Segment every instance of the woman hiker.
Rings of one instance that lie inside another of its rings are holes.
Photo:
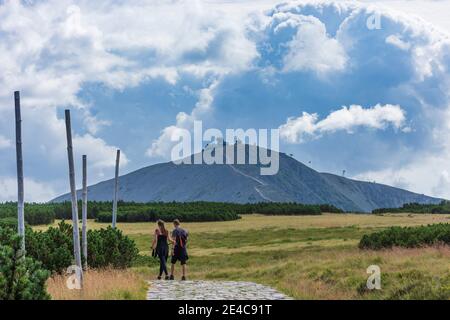
[[[153,249],[156,256],[158,256],[160,263],[160,267],[158,279],[159,281],[164,271],[165,276],[165,280],[169,280],[169,278],[166,264],[168,257],[169,252],[168,241],[171,241],[169,233],[165,227],[163,220],[157,220],[157,229],[155,230],[154,237],[152,245],[152,249]]]

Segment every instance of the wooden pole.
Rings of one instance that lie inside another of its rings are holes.
[[[65,110],[65,118],[67,141],[68,160],[69,168],[69,175],[71,195],[72,209],[73,235],[73,240],[75,263],[79,269],[80,275],[80,283],[82,287],[83,276],[81,259],[80,246],[79,230],[78,219],[78,209],[76,189],[75,179],[74,164],[73,152],[71,123],[70,116],[70,110]]]
[[[116,228],[117,218],[117,209],[118,191],[118,187],[119,171],[120,151],[121,150],[117,150],[116,160],[115,171],[115,178],[114,193],[113,204],[112,223],[112,227],[115,228]]]
[[[83,174],[82,187],[82,242],[82,246],[84,261],[84,270],[87,270],[88,265],[87,260],[87,156],[83,154],[82,159]]]
[[[21,121],[20,98],[20,92],[16,91],[14,94],[15,102],[15,111],[16,133],[16,150],[17,170],[18,192],[18,233],[21,237],[21,249],[23,254],[25,254],[25,233],[24,210],[24,186],[23,167],[22,144]]]

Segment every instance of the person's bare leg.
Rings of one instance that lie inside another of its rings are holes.
[[[171,264],[171,276],[175,275],[174,274],[175,264]]]
[[[186,275],[186,264],[183,264],[182,267],[182,276],[185,277]]]

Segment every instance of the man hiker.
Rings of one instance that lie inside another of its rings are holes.
[[[173,222],[175,228],[172,232],[171,242],[174,244],[172,257],[171,258],[171,271],[170,280],[174,280],[174,272],[176,261],[180,261],[182,268],[182,276],[181,280],[186,280],[186,261],[188,260],[188,256],[186,246],[187,241],[188,237],[188,232],[182,228],[181,228],[179,219],[175,219]]]

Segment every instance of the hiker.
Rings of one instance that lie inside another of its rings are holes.
[[[175,219],[173,222],[174,228],[175,228],[172,233],[172,237],[168,239],[174,244],[172,256],[171,261],[171,271],[170,280],[174,280],[174,272],[176,261],[180,261],[182,268],[182,276],[181,280],[186,280],[186,261],[188,260],[188,256],[186,246],[188,236],[188,232],[182,228],[181,228],[179,219]]]
[[[157,256],[160,262],[160,268],[159,273],[158,280],[161,280],[161,278],[164,271],[165,276],[165,280],[169,279],[166,262],[167,264],[169,249],[168,244],[168,240],[171,241],[169,233],[165,227],[164,222],[165,221],[159,220],[157,222],[157,228],[155,231],[152,246],[153,251],[152,255]]]

